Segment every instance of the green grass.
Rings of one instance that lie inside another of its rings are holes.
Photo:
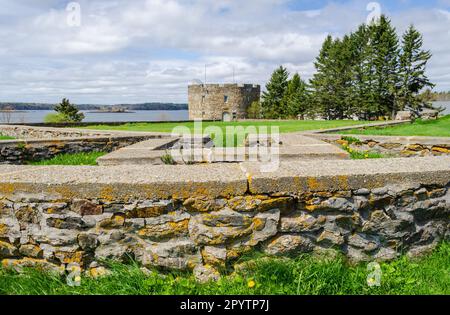
[[[446,295],[450,294],[450,245],[444,242],[432,254],[419,260],[412,261],[404,257],[390,263],[381,263],[381,287],[369,287],[366,282],[370,272],[365,264],[350,266],[340,257],[333,259],[318,259],[311,255],[305,255],[296,259],[261,258],[256,255],[247,258],[250,267],[238,273],[225,276],[218,281],[205,284],[198,284],[190,273],[171,273],[163,275],[156,272],[146,275],[141,271],[138,265],[126,265],[114,264],[110,266],[113,274],[96,280],[83,276],[81,280],[81,286],[75,287],[68,286],[64,277],[29,269],[22,274],[0,269],[0,294],[17,295],[71,295],[75,294],[94,295],[100,294],[111,295],[180,295],[189,294],[198,295],[202,294],[247,295],[257,294],[270,295],[303,295],[307,294],[322,295],[340,295],[344,294],[359,295],[363,294],[378,295],[382,294],[395,295],[441,294]],[[255,287],[249,287],[249,281],[254,281]]]
[[[177,127],[187,127],[192,132],[198,133],[205,132],[209,134],[217,146],[225,146],[232,147],[241,146],[246,135],[252,131],[248,129],[241,132],[232,129],[232,128],[241,127],[244,129],[251,127],[257,127],[256,132],[267,134],[272,132],[270,127],[275,126],[279,127],[280,133],[285,133],[325,129],[346,126],[359,125],[367,123],[363,121],[354,121],[350,120],[340,121],[310,121],[288,120],[279,121],[271,120],[251,120],[253,121],[230,122],[202,122],[202,130],[195,130],[193,122],[176,123],[172,122],[162,123],[141,123],[127,124],[118,126],[100,125],[85,127],[86,129],[107,130],[137,131],[146,132],[162,132],[171,133]],[[212,128],[217,127],[222,133],[221,141],[218,141],[218,137]],[[266,131],[259,129],[261,127],[267,127]],[[226,140],[228,134],[230,140]]]
[[[377,159],[389,157],[378,152],[364,151],[359,151],[354,149],[350,147],[351,144],[355,144],[357,145],[362,144],[361,140],[355,137],[347,136],[343,136],[342,135],[341,140],[347,141],[348,144],[345,144],[341,146],[344,150],[345,150],[350,154],[350,158],[354,160],[369,159]]]
[[[0,133],[0,140],[14,140],[15,138],[7,136],[5,136]]]
[[[426,121],[418,120],[413,123],[386,127],[373,127],[365,129],[356,129],[339,132],[345,134],[373,135],[392,136],[419,136],[450,137],[450,114],[436,120],[432,120]]]
[[[106,154],[105,152],[90,152],[88,153],[61,154],[54,157],[52,159],[35,162],[29,162],[28,165],[47,165],[45,166],[52,165],[97,165],[96,159]]]
[[[254,126],[258,127],[263,126],[278,126],[281,133],[295,132],[320,129],[324,129],[364,124],[370,122],[348,120],[326,121],[310,121],[288,120],[279,121],[269,120],[251,120],[253,121],[231,122],[202,122],[203,129],[213,126],[217,126],[223,130],[227,127],[235,127],[239,126],[246,127]],[[99,125],[84,127],[88,129],[105,130],[118,130],[131,131],[154,132],[166,132],[170,133],[175,127],[182,126],[188,127],[192,131],[194,127],[194,122],[174,123],[169,122],[165,123],[142,123],[128,124],[117,126]]]

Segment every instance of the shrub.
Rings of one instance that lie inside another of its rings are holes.
[[[67,117],[59,113],[50,113],[45,116],[44,121],[46,123],[63,123],[68,122],[68,121]]]
[[[54,109],[57,112],[65,117],[67,122],[80,122],[85,118],[84,114],[79,112],[78,108],[75,105],[71,104],[69,100],[65,98],[63,98],[62,102],[56,105]]]
[[[164,164],[169,165],[176,165],[176,163],[172,156],[169,152],[166,151],[165,155],[162,156],[161,159]]]

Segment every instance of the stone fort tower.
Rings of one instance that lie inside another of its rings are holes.
[[[230,121],[236,119],[242,119],[247,117],[247,108],[255,101],[260,101],[260,85],[244,84],[194,84],[188,86],[189,118],[192,120],[196,119],[211,120],[217,120]]]

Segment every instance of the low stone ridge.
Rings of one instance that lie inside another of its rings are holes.
[[[350,143],[342,137],[346,135],[335,135],[315,134],[310,136],[338,145],[345,145],[356,151],[364,151],[380,153],[385,155],[406,157],[427,156],[431,156],[450,155],[450,137],[422,137],[412,136],[408,137],[398,136],[374,136],[352,135],[352,137],[360,141]]]
[[[92,130],[88,129],[64,128],[42,127],[19,125],[0,125],[0,132],[4,135],[24,140],[31,140],[54,139],[88,137],[100,137],[123,136],[127,137],[134,136],[161,136],[161,133],[145,132],[119,131]],[[165,135],[169,137],[169,134]]]
[[[317,191],[328,189],[345,190],[357,189],[362,187],[369,188],[380,187],[390,184],[401,184],[407,182],[418,182],[426,184],[435,184],[445,185],[450,177],[450,156],[428,157],[408,159],[407,158],[389,159],[347,160],[309,161],[282,162],[276,172],[266,173],[260,172],[261,165],[253,163],[243,163],[242,167],[249,178],[249,189],[253,194],[272,192],[296,193],[300,192]]]
[[[0,258],[3,266],[17,268],[32,265],[65,273],[74,263],[92,275],[99,274],[103,259],[125,261],[131,257],[148,267],[190,270],[202,281],[219,278],[218,271],[232,264],[244,253],[258,248],[273,256],[297,255],[306,252],[342,251],[351,261],[386,260],[396,258],[402,253],[417,255],[429,251],[441,240],[450,239],[450,157],[354,161],[343,160],[283,163],[277,174],[262,174],[253,166],[236,164],[177,166],[71,167],[28,167],[0,166]]]
[[[102,157],[97,160],[98,164],[103,166],[122,165],[163,165],[163,156],[171,156],[174,163],[179,164],[212,163],[237,163],[252,160],[262,160],[274,156],[284,161],[309,160],[348,159],[350,154],[336,146],[323,141],[297,134],[291,135],[280,135],[279,145],[276,149],[272,145],[273,140],[260,135],[263,140],[254,141],[247,139],[246,146],[238,147],[214,147],[212,140],[208,137],[204,137],[191,144],[183,143],[186,139],[166,144],[163,148],[158,148],[155,141],[146,141],[127,147],[121,149]]]
[[[29,161],[38,161],[50,159],[57,155],[65,153],[98,152],[111,152],[116,150],[145,140],[162,137],[157,135],[141,135],[134,136],[89,137],[50,139],[46,140],[10,141],[0,141],[0,164],[14,164],[18,165],[23,164]],[[169,142],[168,137],[164,142]]]

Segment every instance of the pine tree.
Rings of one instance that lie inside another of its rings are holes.
[[[306,113],[308,105],[307,87],[305,82],[303,81],[298,73],[296,73],[289,82],[285,95],[284,100],[287,110],[285,118],[297,118],[298,115],[303,115]]]
[[[316,59],[315,64],[316,72],[310,82],[310,84],[313,90],[312,101],[311,103],[312,107],[310,111],[313,114],[318,114],[330,119],[331,113],[334,106],[334,89],[330,71],[332,62],[332,51],[334,44],[333,38],[329,35],[325,40],[320,51],[319,55]]]
[[[269,82],[266,85],[266,91],[263,93],[261,106],[262,108],[262,113],[265,118],[281,118],[286,112],[286,104],[283,102],[286,91],[288,84],[288,80],[289,74],[286,68],[281,66],[274,71]]]
[[[345,36],[343,40],[337,39],[333,40],[329,35],[323,45],[320,53],[315,63],[317,71],[310,83],[314,89],[313,102],[316,111],[320,113],[327,119],[342,119],[351,115],[351,108],[349,105],[349,98],[351,94],[352,80],[352,70],[350,66],[352,55],[352,51],[351,40],[349,36]]]
[[[377,21],[369,25],[371,51],[373,59],[375,85],[373,86],[374,90],[372,91],[375,98],[375,103],[377,107],[375,111],[378,116],[388,116],[395,115],[397,108],[395,98],[399,80],[398,74],[399,66],[399,42],[395,28],[391,25],[391,21],[384,15]]]
[[[65,98],[63,98],[62,102],[56,105],[54,109],[54,110],[60,114],[65,117],[66,121],[71,122],[80,122],[85,118],[84,114],[79,112],[78,108],[75,105],[71,104],[69,100]]]
[[[369,30],[367,25],[363,24],[359,26],[358,30],[350,35],[351,54],[349,67],[351,67],[352,82],[350,88],[348,103],[349,109],[351,113],[360,119],[366,120],[370,118],[370,113],[374,107],[374,94],[372,90],[374,79],[373,62],[371,62],[373,55],[369,39]]]
[[[430,52],[422,49],[423,43],[422,35],[411,25],[402,37],[402,50],[400,56],[400,85],[398,94],[400,110],[411,109],[417,116],[422,108],[428,104],[419,94],[421,90],[428,87],[431,88],[435,86],[430,81],[425,74],[426,66],[428,61],[432,56]]]

